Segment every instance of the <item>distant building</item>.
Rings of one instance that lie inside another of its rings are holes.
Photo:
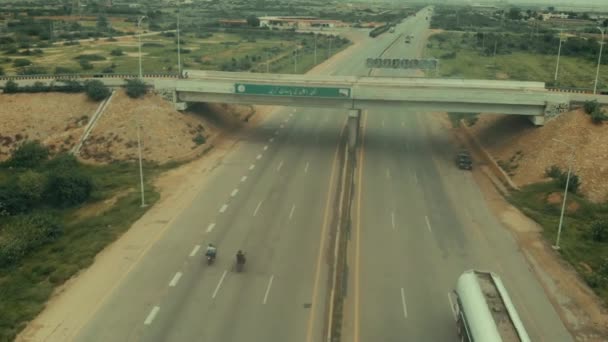
[[[542,15],[543,21],[545,21],[553,19],[568,19],[569,17],[569,15],[564,13],[543,13]]]
[[[343,27],[347,25],[343,22],[338,20],[333,20],[319,19],[315,17],[303,16],[266,16],[259,18],[260,22],[260,27],[266,27],[279,29],[302,28],[328,28]]]

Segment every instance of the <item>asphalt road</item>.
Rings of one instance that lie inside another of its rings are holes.
[[[568,341],[572,340],[510,234],[491,213],[470,172],[458,170],[453,163],[455,147],[432,113],[418,113],[404,108],[400,110],[370,110],[364,115],[362,132],[363,138],[359,160],[362,164],[354,182],[361,185],[356,190],[354,205],[353,239],[349,262],[351,266],[345,327],[346,341],[458,341],[451,304],[447,294],[454,289],[458,276],[465,270],[475,268],[497,272],[503,280],[533,341]],[[423,32],[429,26],[424,20],[417,20],[405,33],[413,32],[415,37],[411,44],[400,43],[392,46],[383,56],[390,58],[419,56],[425,43]],[[413,75],[413,71],[377,70],[372,73],[377,76]]]
[[[210,180],[197,197],[173,222],[163,237],[118,285],[74,339],[81,341],[321,341],[325,321],[328,233],[336,172],[335,152],[347,113],[329,110],[286,108],[273,114],[259,126],[251,130],[208,176]],[[445,134],[422,114],[383,110],[366,112],[363,129],[362,170],[355,206],[357,217],[353,238],[359,245],[354,254],[348,297],[345,341],[456,341],[454,322],[447,295],[462,270],[477,267],[495,270],[502,276],[533,339],[541,341],[567,341],[567,334],[509,234],[491,214],[470,175],[454,169],[451,160],[451,146]],[[426,22],[419,15],[399,25],[396,33],[369,39],[349,56],[332,65],[330,74],[366,75],[365,58],[376,56],[404,31],[424,32]],[[417,33],[412,48],[396,43],[387,55],[406,56],[417,53],[424,44]],[[206,266],[202,253],[207,242],[218,245],[219,257],[214,265]],[[243,273],[234,273],[233,256],[238,248],[247,252],[248,262]]]
[[[197,197],[171,224],[163,238],[153,245],[141,260],[115,288],[74,338],[79,341],[320,341],[326,318],[328,233],[337,172],[336,154],[339,137],[346,119],[346,112],[325,110],[285,108],[273,114],[259,126],[251,130],[209,175],[210,180]],[[351,56],[331,66],[332,74],[365,74],[364,61],[368,54],[375,55],[390,43],[391,37],[385,36],[354,49]],[[206,266],[203,255],[205,246],[210,241],[218,246],[218,258],[215,264]],[[248,262],[243,273],[234,273],[234,255],[239,248],[247,253]]]

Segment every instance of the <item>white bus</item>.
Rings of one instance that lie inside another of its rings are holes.
[[[456,298],[455,311],[458,331],[461,341],[490,342],[529,342],[530,339],[510,298],[500,278],[495,273],[476,270],[465,271],[459,278],[454,293]]]

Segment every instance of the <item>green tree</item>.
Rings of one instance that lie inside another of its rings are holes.
[[[12,153],[11,158],[7,161],[8,165],[15,167],[26,168],[34,168],[40,166],[42,162],[46,161],[49,155],[49,151],[47,147],[43,146],[39,141],[27,141],[22,144]]]
[[[108,31],[109,27],[109,23],[106,16],[102,15],[100,15],[99,17],[98,15],[96,26],[98,31],[100,32],[104,32]]]
[[[16,67],[22,67],[31,65],[32,63],[29,59],[21,58],[16,58],[13,62],[13,66]]]
[[[577,193],[581,183],[579,176],[573,173],[572,171],[568,184],[568,192],[575,193]],[[567,181],[567,172],[563,172],[557,179],[559,187],[563,189],[566,185]]]
[[[583,104],[584,111],[588,114],[590,114],[597,110],[599,108],[599,104],[596,99],[592,101],[585,101],[584,106]]]
[[[140,79],[129,79],[131,80],[126,80],[127,84],[125,86],[127,95],[132,98],[138,98],[146,94],[147,92],[147,87],[145,83]]]
[[[73,169],[68,172],[56,171],[51,173],[49,176],[48,186],[45,193],[54,206],[59,207],[68,207],[80,204],[88,200],[93,189],[93,182],[91,177],[79,172],[75,169]]]
[[[110,54],[113,56],[122,56],[124,54],[122,49],[118,48],[114,49],[113,49]]]
[[[608,240],[608,221],[604,220],[598,220],[591,223],[590,230],[591,236],[594,241],[601,242]]]
[[[522,18],[520,9],[516,7],[511,7],[513,8],[510,8],[507,14],[507,18],[511,19],[512,20],[519,20]]]
[[[253,15],[251,15],[246,18],[247,22],[248,25],[254,27],[259,27],[260,23],[260,22],[259,18]]]
[[[19,91],[19,87],[17,83],[15,81],[11,80],[7,81],[4,88],[4,93],[16,93]]]
[[[94,68],[93,64],[91,64],[88,60],[82,59],[79,62],[79,63],[83,70],[92,70]]]
[[[88,97],[92,100],[96,101],[100,101],[106,99],[111,93],[110,89],[104,84],[98,80],[90,80],[85,82],[85,91]]]
[[[28,170],[21,174],[17,178],[17,187],[23,196],[27,198],[30,205],[35,205],[39,203],[43,195],[45,189],[46,183],[46,179],[44,174],[39,173],[32,170]]]

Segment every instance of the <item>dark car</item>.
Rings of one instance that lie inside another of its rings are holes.
[[[472,159],[470,153],[466,150],[462,150],[457,153],[456,158],[456,163],[459,169],[470,170],[472,170]]]

